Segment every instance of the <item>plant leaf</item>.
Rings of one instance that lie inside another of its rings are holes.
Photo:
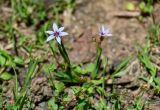
[[[13,76],[13,75],[7,72],[3,72],[5,73],[1,73],[0,78],[0,79],[5,80],[10,80]]]

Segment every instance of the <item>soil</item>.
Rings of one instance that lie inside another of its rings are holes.
[[[91,60],[95,55],[94,41],[91,39],[96,36],[98,32],[98,28],[97,26],[103,25],[108,27],[111,31],[113,35],[113,36],[108,38],[104,40],[103,45],[102,43],[104,55],[106,55],[111,63],[115,62],[132,54],[135,53],[135,45],[140,44],[144,44],[145,39],[146,35],[146,28],[151,21],[149,21],[149,17],[144,20],[144,23],[142,23],[136,18],[138,17],[117,17],[119,16],[115,13],[121,13],[125,15],[125,11],[126,11],[125,7],[127,2],[123,0],[89,0],[91,1],[84,0],[80,0],[78,6],[76,7],[77,9],[74,14],[71,18],[68,18],[69,14],[64,13],[64,17],[63,19],[66,26],[70,27],[69,30],[73,33],[72,36],[69,36],[73,39],[71,42],[73,49],[70,55],[71,58],[73,62],[76,61],[82,61],[86,62]],[[71,19],[70,23],[68,22],[69,20],[67,19]]]

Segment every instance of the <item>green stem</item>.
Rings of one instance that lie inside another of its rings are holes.
[[[62,42],[61,46],[62,44],[62,49],[65,55],[68,65],[70,65],[70,60],[67,53],[63,44]]]
[[[102,75],[103,75],[103,80],[102,87],[105,91],[106,80],[109,78],[105,79],[107,64],[108,64],[108,61],[104,59],[105,60],[104,67]]]
[[[17,41],[16,37],[12,31],[12,35],[13,39],[12,37],[13,41],[13,47],[14,51],[17,56],[20,54],[18,54],[17,45]]]
[[[66,72],[70,77],[72,81],[73,76],[72,78],[71,69],[71,67],[70,60],[67,53],[65,48],[62,42],[60,43],[62,44],[58,44],[58,46],[60,53],[61,54],[63,58],[65,63],[66,63],[67,67]]]
[[[57,64],[59,64],[58,59],[57,61],[56,53],[53,48],[53,47],[49,41],[49,45],[52,52],[53,56],[54,57]]]
[[[70,61],[67,53],[63,44],[62,42],[61,45],[59,43],[58,46],[59,50],[61,55],[62,55],[63,58],[65,63],[69,66],[70,66]]]
[[[100,69],[101,63],[101,58],[100,60],[101,57],[102,49],[98,44],[96,52],[96,60],[94,72],[93,71],[92,77],[93,79],[96,78]]]

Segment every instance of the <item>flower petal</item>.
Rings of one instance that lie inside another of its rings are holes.
[[[44,31],[48,34],[53,34],[55,32],[51,31]]]
[[[102,25],[101,31],[104,32],[105,31],[105,27],[103,26]]]
[[[113,35],[110,33],[108,33],[107,36],[109,36],[109,37]]]
[[[69,34],[66,32],[62,32],[61,31],[60,36],[65,36]]]
[[[56,23],[53,23],[53,30],[56,31],[58,30],[58,27]]]
[[[46,42],[47,40],[47,42],[55,38],[55,36],[51,35],[47,38]]]
[[[61,39],[58,35],[58,37],[56,37],[57,42],[60,44],[61,44]]]
[[[64,30],[64,27],[61,27],[58,29],[60,32]]]

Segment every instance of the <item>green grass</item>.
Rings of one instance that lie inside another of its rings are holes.
[[[59,24],[63,23],[62,22],[59,17],[65,10],[71,10],[72,14],[76,8],[76,0],[62,0],[58,1],[50,7],[45,7],[44,3],[39,3],[38,1],[28,0],[12,0],[8,3],[9,8],[13,10],[9,18],[5,19],[1,18],[0,21],[6,21],[0,23],[4,27],[0,27],[0,32],[3,36],[3,39],[8,41],[11,45],[11,48],[7,50],[3,49],[4,50],[0,49],[0,79],[1,83],[9,81],[14,79],[14,87],[11,87],[13,96],[10,103],[6,101],[5,96],[4,89],[4,85],[0,85],[0,109],[4,108],[8,110],[22,110],[25,108],[29,110],[32,110],[34,103],[30,98],[31,92],[30,90],[31,86],[31,80],[39,74],[43,74],[43,76],[47,77],[49,86],[52,88],[53,93],[53,97],[48,100],[45,100],[49,109],[52,110],[66,110],[64,109],[72,110],[86,110],[90,109],[103,110],[119,110],[123,109],[124,94],[120,94],[114,81],[118,79],[116,78],[126,76],[128,71],[128,67],[132,62],[135,57],[131,56],[127,58],[124,58],[121,62],[116,65],[112,71],[113,72],[109,71],[109,67],[108,63],[109,59],[103,57],[102,53],[103,49],[101,47],[97,47],[97,52],[95,61],[87,64],[71,64],[68,54],[68,50],[65,50],[65,42],[63,45],[59,45],[54,41],[47,44],[50,48],[46,48],[46,43],[45,41],[47,36],[44,32],[50,28],[53,21],[55,21]],[[151,59],[150,51],[152,47],[159,46],[160,38],[160,28],[159,24],[154,24],[149,28],[146,46],[142,48],[138,48],[137,57],[141,65],[145,72],[147,72],[147,76],[141,76],[136,79],[144,82],[145,84],[149,84],[152,88],[151,90],[156,93],[160,93],[160,78],[157,74],[158,70],[154,63]],[[131,110],[144,110],[146,104],[147,104],[143,97],[143,93],[137,97],[128,105],[126,109]],[[140,5],[142,12],[147,13],[152,13],[152,1],[143,1]],[[27,29],[31,29],[32,35],[28,34],[21,30],[20,25],[23,22]],[[23,85],[20,84],[18,79],[20,75],[25,76]],[[106,83],[109,79],[114,82],[110,85]],[[46,55],[41,55],[41,57],[38,57],[40,50]],[[52,13],[51,19],[48,17],[48,13]],[[52,54],[52,58],[48,58],[48,54]],[[25,55],[21,54],[22,50],[25,51]],[[111,90],[107,92],[107,88],[111,88]],[[144,2],[147,7],[144,7]],[[3,0],[2,4],[6,2]],[[64,59],[61,61],[58,59]],[[147,91],[142,91],[142,93]]]

